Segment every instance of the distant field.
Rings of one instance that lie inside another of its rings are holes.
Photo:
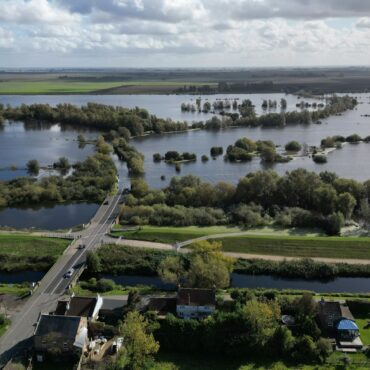
[[[107,89],[120,86],[122,82],[74,82],[54,80],[38,81],[20,81],[12,81],[0,82],[0,94],[71,94],[77,94],[90,93],[97,90]]]
[[[223,250],[229,252],[245,253],[265,255],[289,256],[292,257],[315,257],[338,258],[370,259],[370,238],[325,237],[297,237],[275,236],[257,236],[248,235],[239,237],[228,237],[219,239],[223,244]]]
[[[118,79],[115,81],[97,81],[93,79],[89,80],[68,79],[46,78],[43,80],[39,80],[30,78],[22,80],[18,79],[10,80],[0,80],[0,95],[11,94],[23,94],[27,95],[38,94],[93,94],[97,93],[104,94],[122,94],[171,93],[175,90],[186,85],[203,85],[203,83],[196,82],[192,83],[187,82],[165,81],[121,81]]]

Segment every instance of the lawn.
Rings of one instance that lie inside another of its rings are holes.
[[[156,359],[164,364],[173,364],[177,366],[179,370],[263,370],[272,369],[276,370],[291,369],[309,370],[332,369],[369,369],[369,360],[362,354],[356,354],[347,356],[352,360],[351,365],[343,367],[343,354],[337,353],[333,353],[329,358],[326,365],[295,365],[282,362],[274,362],[266,358],[260,359],[255,361],[250,359],[250,356],[245,356],[245,359],[232,357],[202,356],[190,356],[186,354],[162,353],[160,352]],[[163,365],[159,364],[153,369],[158,370],[166,368]]]
[[[20,297],[21,297],[28,293],[30,289],[29,286],[29,284],[21,285],[23,284],[0,284],[0,295],[5,294],[9,294],[16,295]]]
[[[66,247],[70,244],[70,240],[33,236],[17,234],[16,235],[2,234],[0,236],[0,254],[4,254],[21,257],[46,256],[51,256],[56,257],[62,254]]]
[[[122,232],[118,231],[111,232],[113,236],[122,236],[128,239],[142,240],[155,242],[170,243],[180,242],[208,235],[239,232],[244,231],[237,227],[216,226],[212,227],[199,227],[195,226],[183,227],[160,227],[144,226],[139,229],[131,231]]]
[[[337,258],[348,259],[346,258],[361,259],[370,259],[370,238],[340,237],[303,237],[272,235],[255,236],[251,235],[244,235],[246,236],[228,237],[220,239],[216,239],[223,242],[223,250],[229,252],[245,253],[265,255],[272,255],[296,257],[316,257]]]

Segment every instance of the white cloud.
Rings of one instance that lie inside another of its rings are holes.
[[[15,59],[25,63],[31,60],[51,65],[56,61],[66,66],[71,65],[148,66],[162,63],[161,66],[226,66],[314,64],[360,63],[368,64],[370,40],[370,2],[353,0],[161,0],[0,0],[0,66],[12,66]],[[333,26],[326,17],[353,17],[343,27]],[[8,54],[2,51],[6,50],[14,50]]]

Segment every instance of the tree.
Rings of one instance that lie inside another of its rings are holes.
[[[352,215],[354,208],[355,207],[357,202],[355,198],[350,194],[350,193],[347,192],[340,194],[338,198],[338,204],[337,206],[339,211],[343,214],[346,219],[350,219]]]
[[[87,270],[89,274],[94,275],[98,274],[101,271],[101,267],[100,258],[98,254],[92,251],[88,251],[87,255],[86,256],[86,264]]]
[[[268,146],[264,145],[266,146],[263,146],[260,152],[260,156],[262,160],[262,161],[270,163],[273,162],[275,162],[277,157],[276,149],[272,147]]]
[[[289,141],[285,146],[285,150],[288,151],[297,152],[301,150],[302,148],[302,146],[296,141]]]
[[[177,256],[169,256],[161,262],[158,269],[158,273],[161,279],[162,280],[175,285],[178,285],[182,283],[186,280],[186,276],[187,274],[184,268],[183,263],[181,257]]]
[[[193,244],[192,252],[187,256],[188,262],[184,264],[180,257],[174,256],[166,258],[159,266],[158,273],[164,281],[174,284],[181,284],[185,286],[201,288],[224,288],[229,286],[230,278],[230,274],[233,268],[234,260],[228,257],[224,256],[221,252],[222,243],[218,242],[200,241]],[[188,268],[183,267],[188,263]]]
[[[159,343],[155,340],[153,335],[150,330],[150,324],[138,311],[133,311],[128,313],[121,329],[121,333],[124,338],[124,350],[122,355],[128,368],[132,370],[141,370],[146,368],[153,360],[152,356],[158,352],[159,348]]]
[[[248,336],[248,340],[251,347],[263,347],[270,339],[273,335],[280,319],[280,309],[278,303],[275,301],[270,301],[267,303],[254,300],[248,301],[243,309],[244,319],[249,330]]]
[[[341,212],[335,212],[327,217],[326,224],[326,232],[330,235],[339,235],[344,224],[344,218]]]
[[[40,168],[39,163],[38,161],[34,159],[35,160],[29,160],[26,165],[28,173],[31,175],[38,175]]]

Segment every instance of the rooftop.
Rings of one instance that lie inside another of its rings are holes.
[[[71,316],[55,315],[41,314],[35,331],[35,335],[43,336],[52,333],[58,333],[67,338],[75,339],[81,322],[81,317]]]
[[[214,306],[216,303],[215,291],[212,289],[205,289],[183,288],[179,288],[177,296],[177,305],[204,306]]]

